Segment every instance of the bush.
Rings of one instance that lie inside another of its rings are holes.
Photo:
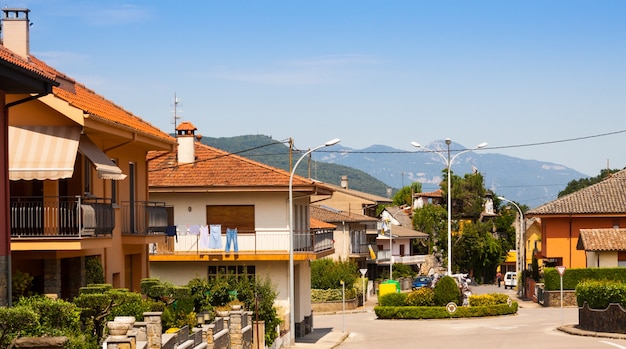
[[[459,304],[461,294],[458,286],[455,280],[451,277],[446,275],[439,280],[435,286],[434,291],[434,302],[436,306],[443,306],[450,302],[455,302],[453,303]]]
[[[434,292],[432,288],[426,287],[422,287],[408,294],[407,299],[407,304],[410,306],[434,306]]]
[[[355,281],[360,275],[357,264],[352,261],[333,261],[332,259],[324,258],[311,262],[311,289],[330,289],[341,288],[341,281],[344,281],[346,288],[352,288]]]
[[[622,282],[626,283],[626,268],[573,268],[571,269],[567,269],[563,277],[563,290],[575,290],[579,282],[586,280],[609,280]],[[546,290],[560,290],[560,276],[555,268],[545,268],[544,273],[544,282]]]
[[[576,294],[577,304],[580,308],[586,301],[590,309],[606,309],[610,303],[618,303],[625,307],[626,307],[626,284],[617,281],[603,280],[586,280],[580,282],[576,288]]]
[[[482,317],[487,316],[494,316],[514,314],[518,311],[518,302],[512,302],[510,306],[507,304],[502,304],[489,306],[471,307],[458,307],[455,313],[449,313],[445,307],[436,307],[392,306],[377,306],[373,309],[378,318],[383,319],[434,319],[457,318]]]
[[[414,278],[416,275],[416,273],[409,265],[400,263],[394,263],[392,268],[393,274],[393,279],[405,278]]]
[[[386,294],[379,299],[379,304],[382,306],[388,306],[392,307],[405,306],[407,305],[407,294],[405,293],[388,293],[390,294]]]
[[[507,304],[509,300],[509,296],[505,294],[497,293],[489,293],[491,294],[473,295],[470,296],[469,301],[470,306],[489,306],[501,304]]]

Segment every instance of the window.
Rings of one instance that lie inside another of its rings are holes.
[[[118,206],[119,202],[118,201],[118,185],[117,180],[110,180],[111,186],[111,204],[114,206]],[[117,159],[116,159],[111,158],[112,162],[117,166],[118,162]]]
[[[226,228],[237,228],[239,233],[255,233],[255,220],[254,205],[208,205],[206,208],[207,225],[220,224],[222,229],[222,233],[225,233]]]
[[[249,279],[254,279],[255,275],[255,266],[235,265],[210,265],[208,268],[208,279],[211,279],[219,277],[224,277],[234,275],[236,278],[245,277]]]

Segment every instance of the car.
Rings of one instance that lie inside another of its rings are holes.
[[[419,276],[413,280],[412,285],[412,290],[415,290],[424,287],[430,287],[432,280],[433,279],[427,276]]]
[[[509,288],[513,289],[516,285],[517,287],[516,273],[514,272],[506,272],[504,279],[504,287],[505,289]]]

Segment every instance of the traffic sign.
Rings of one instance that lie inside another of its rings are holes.
[[[560,276],[563,276],[564,272],[565,272],[566,268],[565,266],[556,266],[556,268]]]

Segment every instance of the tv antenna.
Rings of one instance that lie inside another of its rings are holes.
[[[181,104],[181,103],[180,99],[176,96],[176,93],[174,93],[173,108],[173,119],[172,123],[174,124],[174,134],[176,134],[177,122],[180,117],[178,114],[179,110],[178,109],[179,104]]]

